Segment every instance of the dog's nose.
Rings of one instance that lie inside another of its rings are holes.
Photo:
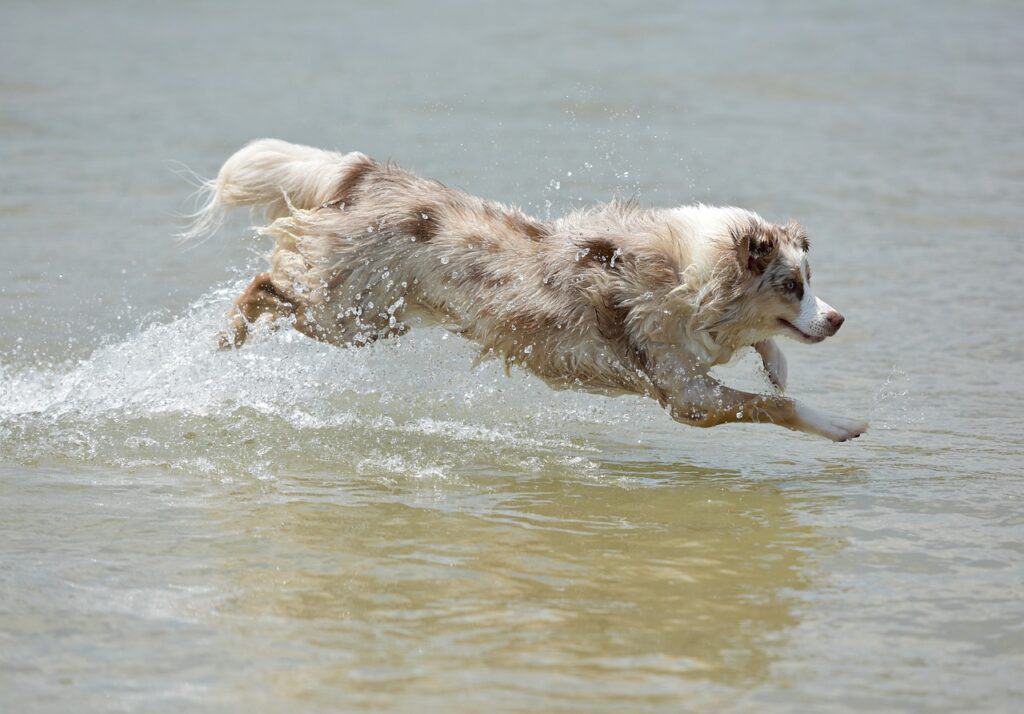
[[[838,331],[844,322],[845,319],[843,315],[835,311],[831,311],[827,316],[827,320],[832,329],[833,334]]]

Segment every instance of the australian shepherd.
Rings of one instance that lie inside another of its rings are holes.
[[[527,369],[551,386],[611,394],[636,394],[655,398],[676,421],[707,428],[729,422],[768,423],[845,442],[867,431],[866,422],[825,413],[781,395],[787,380],[786,361],[774,338],[781,335],[814,344],[836,333],[844,316],[814,294],[807,257],[809,245],[804,229],[796,223],[772,224],[747,209],[698,205],[653,210],[620,200],[550,221],[537,220],[515,207],[484,200],[355,152],[342,154],[270,139],[252,142],[230,157],[207,187],[209,195],[189,235],[213,232],[229,206],[264,207],[267,222],[259,231],[276,239],[268,272],[258,274],[234,304],[222,346],[240,348],[255,320],[285,322],[309,337],[340,346],[361,346],[405,333],[415,321],[438,324],[478,344],[482,354]],[[759,353],[777,394],[752,394],[728,388],[708,373],[748,345]]]

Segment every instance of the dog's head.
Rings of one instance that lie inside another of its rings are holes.
[[[811,271],[807,261],[809,243],[803,228],[794,222],[783,225],[767,223],[755,217],[743,222],[732,231],[733,247],[742,277],[741,313],[750,331],[768,335],[781,333],[803,342],[815,343],[835,334],[845,319],[839,312],[816,296],[811,283]]]

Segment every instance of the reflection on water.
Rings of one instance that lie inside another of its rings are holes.
[[[775,486],[679,464],[603,464],[583,477],[568,467],[533,477],[361,478],[341,482],[332,474],[300,476],[238,486],[194,482],[189,498],[171,497],[167,479],[138,474],[136,486],[155,507],[148,516],[136,512],[128,523],[115,512],[128,484],[94,483],[96,500],[113,506],[106,518],[73,512],[19,558],[47,556],[63,565],[43,567],[37,585],[43,597],[75,598],[57,641],[112,627],[129,630],[128,641],[98,641],[85,659],[62,656],[57,667],[69,681],[97,685],[106,669],[124,671],[125,659],[159,641],[169,662],[203,649],[195,668],[166,674],[160,704],[196,699],[285,705],[289,703],[356,704],[403,709],[458,701],[479,706],[540,701],[547,708],[570,704],[590,709],[678,701],[681,695],[709,702],[729,700],[739,688],[764,681],[796,617],[793,599],[815,579],[813,555],[827,544],[794,515],[806,499]],[[149,551],[145,589],[137,588],[132,554],[142,540]],[[128,690],[152,688],[153,672],[140,667],[121,685]],[[74,535],[85,530],[105,546],[99,553],[85,551]],[[57,500],[82,487],[55,481],[44,488]],[[19,499],[18,476],[4,494]],[[44,623],[21,623],[25,636]]]

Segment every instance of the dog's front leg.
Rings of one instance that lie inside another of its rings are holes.
[[[693,375],[673,394],[668,395],[668,409],[675,420],[695,426],[710,427],[726,423],[771,423],[793,430],[819,435],[834,441],[845,441],[857,437],[867,430],[868,424],[864,421],[832,415],[812,408],[783,396],[753,394],[729,388],[707,375]]]
[[[765,369],[771,382],[781,391],[785,391],[788,377],[788,368],[785,356],[774,340],[770,338],[754,344],[754,348],[761,357]]]

